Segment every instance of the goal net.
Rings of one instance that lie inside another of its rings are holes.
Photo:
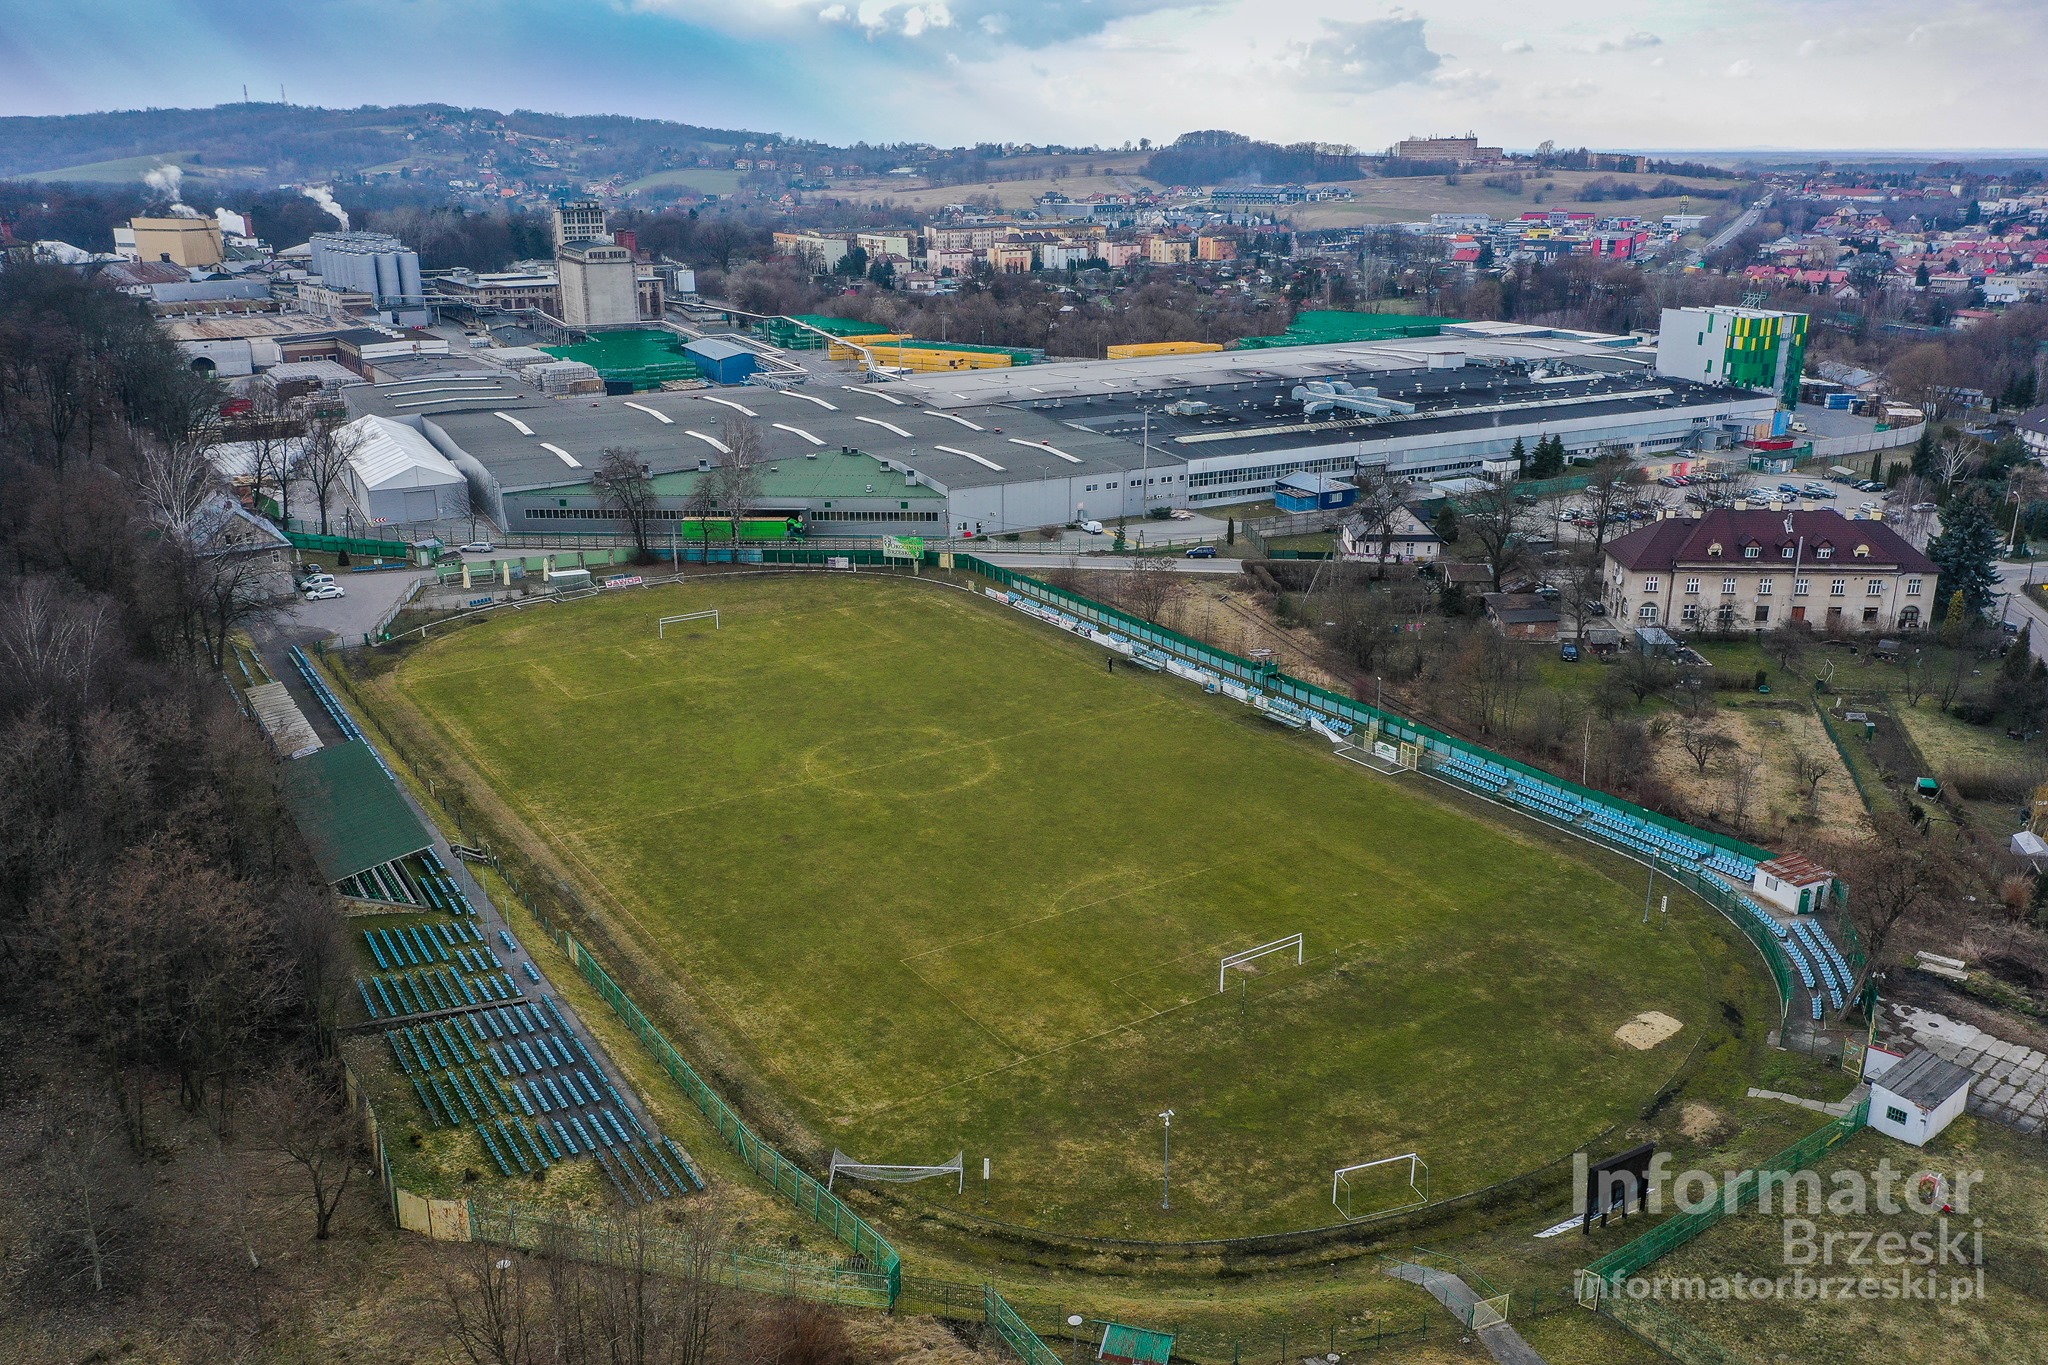
[[[910,1165],[866,1163],[855,1161],[836,1148],[832,1155],[828,1181],[828,1191],[840,1176],[889,1183],[909,1183],[951,1175],[956,1178],[958,1192],[964,1193],[964,1150],[946,1163],[935,1165]]]
[[[1384,739],[1375,738],[1363,743],[1351,743],[1335,750],[1337,756],[1388,775],[1395,775],[1415,767],[1414,747],[1406,744],[1397,744]]]
[[[723,629],[717,609],[706,610],[667,616],[658,618],[658,638],[664,638],[668,625],[677,625],[705,619],[709,619],[713,622],[714,630]]]
[[[1305,960],[1302,933],[1297,933],[1277,940],[1235,953],[1225,955],[1220,959],[1218,983],[1218,991],[1222,994],[1227,988],[1227,974],[1233,968],[1244,969],[1254,962],[1267,956],[1292,950],[1296,955],[1296,965],[1301,965]]]
[[[1348,1222],[1427,1204],[1429,1200],[1429,1174],[1427,1166],[1416,1153],[1408,1153],[1340,1168],[1333,1173],[1332,1202]]]

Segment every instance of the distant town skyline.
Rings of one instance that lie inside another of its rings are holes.
[[[763,0],[741,6],[697,0],[318,0],[286,10],[255,0],[164,0],[142,12],[120,0],[0,0],[0,115],[64,114],[123,108],[213,105],[250,97],[331,106],[433,102],[568,113],[614,113],[769,131],[834,143],[1015,141],[1113,145],[1216,126],[1282,142],[1314,140],[1377,150],[1406,135],[1476,131],[1490,144],[1660,148],[2000,149],[2039,146],[2048,123],[2048,96],[2037,73],[2048,52],[2048,7],[2031,0],[1953,0],[1938,7],[1898,0],[1678,0],[1633,8],[1566,0],[1548,5],[1472,0],[1449,11],[1299,0]]]

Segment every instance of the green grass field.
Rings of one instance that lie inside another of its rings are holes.
[[[1969,1365],[2040,1358],[2043,1331],[2048,1329],[2048,1246],[2041,1235],[2048,1209],[2048,1170],[2040,1161],[2040,1140],[1966,1116],[1920,1152],[1869,1130],[1843,1146],[1818,1168],[1832,1193],[1837,1171],[1874,1172],[1881,1158],[1906,1177],[1921,1172],[1982,1172],[1967,1211],[1950,1220],[1946,1233],[1982,1234],[1983,1280],[1978,1284],[1971,1264],[1923,1264],[1909,1242],[1879,1250],[1873,1241],[1836,1240],[1837,1253],[1828,1265],[1800,1264],[1807,1237],[1925,1236],[1932,1246],[1937,1219],[1911,1210],[1888,1217],[1873,1207],[1857,1213],[1823,1212],[1788,1235],[1783,1214],[1750,1212],[1723,1222],[1642,1274],[1676,1283],[1730,1277],[1777,1280],[1802,1269],[1807,1276],[1874,1278],[1877,1288],[1818,1300],[1797,1295],[1667,1301],[1666,1308],[1750,1361],[1797,1360],[1815,1365],[1844,1365],[1875,1360],[1908,1360],[1926,1365]],[[1933,1298],[1907,1297],[1903,1280],[1886,1287],[1903,1265],[1922,1286],[1931,1271],[1943,1292]],[[1974,1256],[1978,1244],[1966,1240],[1958,1250]]]
[[[1520,826],[1479,819],[1420,777],[1384,779],[1174,679],[1104,666],[1104,652],[986,601],[932,584],[813,575],[712,579],[499,619],[428,642],[377,684],[391,705],[416,712],[578,876],[689,1003],[675,1033],[734,1061],[744,1092],[767,1088],[816,1140],[870,1162],[994,1161],[988,1200],[971,1179],[962,1211],[1063,1230],[1151,1238],[1229,1236],[1328,1224],[1333,1167],[1415,1150],[1429,1163],[1437,1197],[1479,1187],[1565,1154],[1637,1110],[1721,1016],[1695,941],[1707,933],[1689,906],[1664,930],[1640,928],[1641,887],[1623,887]],[[1268,960],[1245,989],[1217,995],[1218,955],[1300,931],[1307,964]],[[1617,1043],[1614,1029],[1649,1008],[1682,1020],[1684,1032],[1647,1052]],[[1174,1208],[1159,1209],[1160,1112],[1173,1108]],[[697,623],[656,640],[657,615],[716,606],[724,628]],[[952,1204],[950,1185],[898,1187]]]

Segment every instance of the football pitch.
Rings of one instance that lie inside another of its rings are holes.
[[[1070,1232],[1153,1239],[1232,1236],[1328,1225],[1334,1168],[1417,1151],[1439,1198],[1479,1188],[1559,1157],[1636,1114],[1699,1038],[1721,1026],[1714,986],[1727,951],[1690,903],[1645,929],[1642,883],[1625,886],[1508,818],[1485,819],[1414,773],[1391,779],[1330,758],[1323,740],[1281,732],[1249,709],[1127,665],[1108,672],[1103,651],[976,596],[881,576],[720,577],[501,617],[427,642],[376,685],[401,722],[471,767],[689,1003],[689,1018],[663,1021],[687,1055],[695,1042],[737,1071],[738,1102],[765,1090],[807,1130],[807,1162],[836,1146],[861,1162],[934,1164],[966,1152],[967,1194],[945,1180],[895,1189],[976,1215]],[[1218,994],[1219,957],[1300,932],[1307,960],[1270,956]],[[1643,1052],[1617,1042],[1614,1030],[1647,1009],[1681,1020],[1679,1036]],[[1355,1213],[1406,1196],[1406,1163],[1353,1193]],[[1173,1109],[1172,1210],[1161,1206],[1161,1112]],[[692,621],[657,640],[656,617],[715,606],[722,625]]]

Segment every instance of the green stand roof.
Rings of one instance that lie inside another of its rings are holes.
[[[1102,1322],[1104,1332],[1097,1359],[1125,1365],[1168,1365],[1175,1340],[1175,1335],[1113,1322]]]
[[[331,747],[285,765],[285,794],[323,877],[331,884],[432,846],[431,835],[366,744],[359,740]]]

